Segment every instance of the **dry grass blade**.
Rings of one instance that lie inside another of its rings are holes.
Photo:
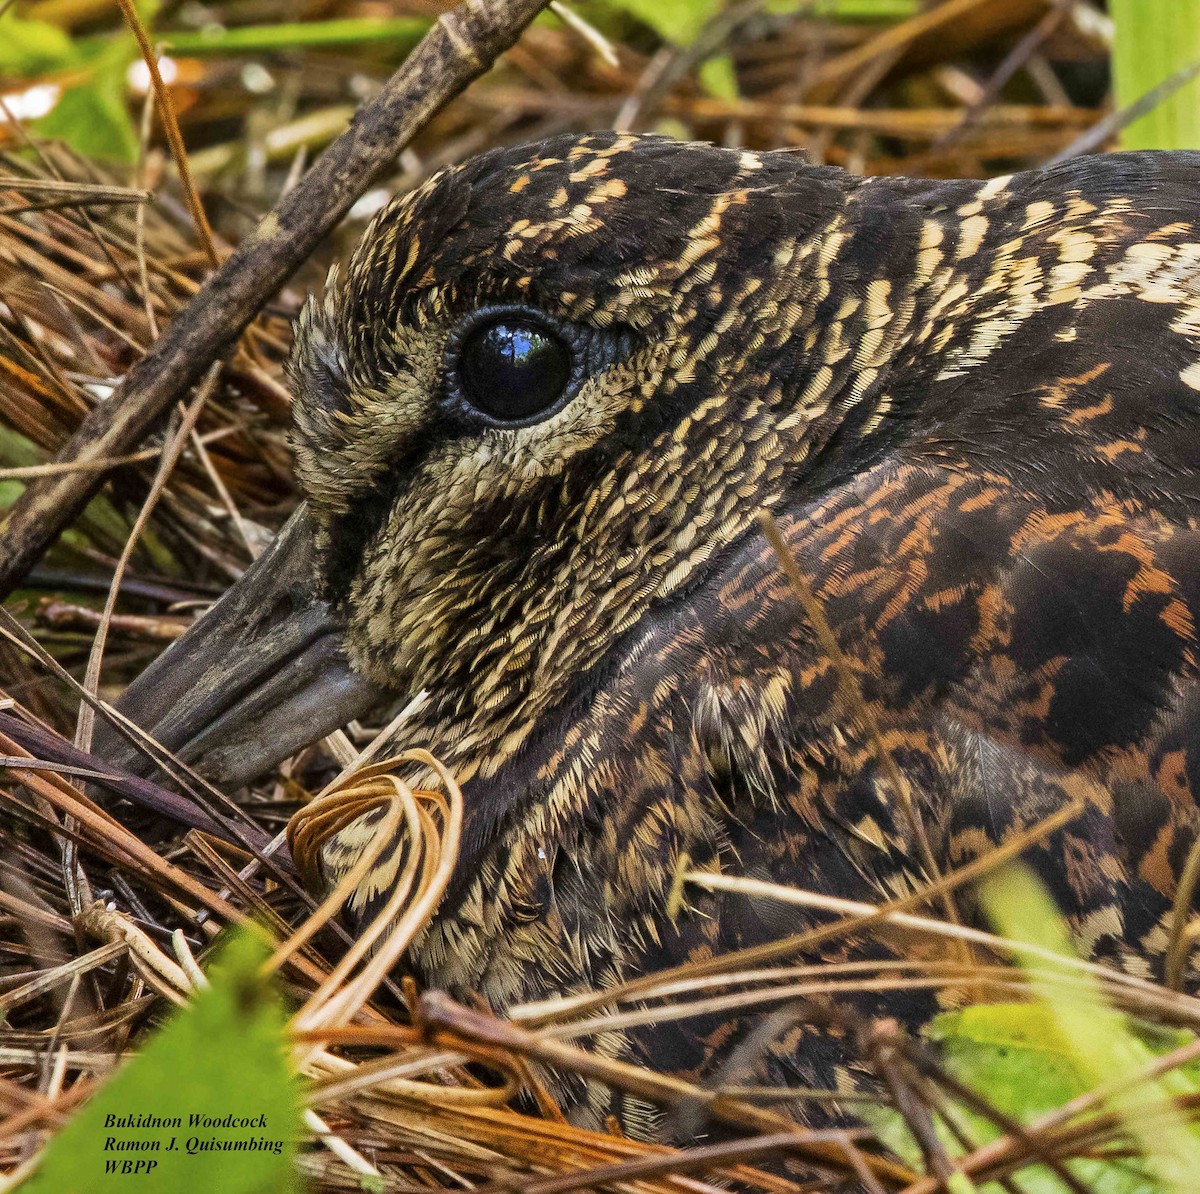
[[[822,650],[834,665],[838,679],[839,693],[843,704],[868,735],[880,767],[889,785],[901,804],[918,848],[923,869],[936,886],[942,877],[926,832],[923,817],[909,784],[883,740],[878,723],[869,708],[820,604],[770,513],[763,510],[759,517],[760,525],[816,634]],[[947,917],[953,924],[961,923],[951,892],[943,886],[940,890],[940,899]],[[967,951],[963,960],[971,960]]]
[[[843,1146],[832,1145],[786,1118],[673,1077],[652,1072],[624,1062],[599,1056],[458,1005],[439,992],[424,994],[417,1009],[418,1024],[431,1044],[461,1051],[472,1057],[494,1063],[506,1052],[513,1052],[548,1066],[560,1068],[636,1094],[669,1107],[679,1104],[702,1105],[713,1118],[737,1127],[765,1133],[790,1132],[794,1138],[793,1152],[825,1170],[855,1172]],[[863,1159],[874,1177],[892,1189],[914,1180],[914,1175],[900,1164],[869,1155]]]
[[[1189,922],[1197,889],[1200,884],[1200,838],[1196,839],[1190,850],[1181,872],[1171,912],[1170,929],[1164,967],[1164,982],[1171,990],[1182,990],[1190,952],[1200,925]]]
[[[135,868],[215,914],[227,923],[240,923],[243,917],[238,910],[163,858],[134,834],[53,773],[45,773],[10,765],[7,770],[15,780],[35,793],[51,808],[78,825],[83,836],[97,849],[116,863]],[[7,804],[13,814],[20,817],[28,813],[24,802],[6,792],[0,791],[0,804]],[[24,753],[16,743],[0,734],[0,749],[11,756],[18,756]]]
[[[197,421],[215,386],[222,366],[216,362],[210,369],[187,409],[181,413],[180,426],[166,447],[146,500],[136,519],[116,565],[85,674],[84,687],[93,696],[97,695],[109,624],[114,614],[120,587],[133,551],[171,472],[177,463],[184,447],[193,437]],[[81,705],[74,744],[86,753],[91,747],[95,713],[92,705],[85,703]]]
[[[550,1023],[562,1017],[579,1015],[623,1001],[652,998],[659,993],[671,993],[680,983],[688,987],[706,978],[724,975],[726,981],[746,967],[796,955],[831,940],[847,937],[871,928],[887,914],[920,907],[939,893],[932,885],[872,909],[868,914],[856,915],[773,942],[728,953],[706,962],[697,962],[628,982],[607,992],[548,1001],[509,1010],[513,1018],[531,1025]],[[1030,846],[1062,828],[1083,810],[1082,800],[1054,814],[1007,842],[944,877],[941,885],[958,888],[1011,861]],[[682,885],[686,871],[681,870],[676,880]]]
[[[809,85],[809,94],[815,99],[829,98],[839,86],[865,69],[878,58],[897,52],[915,54],[946,53],[946,42],[951,41],[958,49],[986,40],[997,32],[1020,28],[1042,15],[1047,6],[1046,0],[1007,0],[1002,5],[989,0],[948,0],[905,21],[887,28],[861,46],[822,64],[814,73]]]
[[[690,871],[685,877],[686,881],[702,888],[738,893],[746,896],[770,899],[854,918],[877,917],[886,924],[905,930],[965,942],[999,952],[1027,957],[1053,966],[1104,977],[1149,991],[1162,990],[1152,982],[1123,974],[1104,966],[1055,953],[1039,946],[1004,938],[985,931],[928,917],[922,917],[903,912],[891,912],[863,902],[843,899],[757,879]]]
[[[204,251],[214,269],[221,263],[215,247],[213,232],[189,168],[188,155],[172,99],[162,77],[157,58],[133,0],[117,0],[123,16],[136,37],[143,60],[148,70],[159,112],[179,174],[185,197]]]
[[[427,751],[415,750],[366,768],[318,799],[293,820],[292,840],[310,874],[315,868],[313,856],[328,837],[346,824],[350,809],[358,810],[350,819],[387,805],[387,821],[376,829],[366,865],[360,863],[338,887],[313,918],[314,925],[326,923],[334,898],[340,902],[388,856],[404,858],[398,870],[385,868],[388,895],[376,915],[297,1017],[297,1027],[307,1028],[348,1023],[404,953],[417,931],[428,921],[449,883],[457,858],[462,822],[462,793],[450,772]],[[445,794],[424,789],[412,790],[393,770],[412,762],[430,768],[445,786]],[[368,954],[372,955],[356,978],[346,981],[351,972]],[[295,940],[305,941],[312,931],[302,925]]]
[[[537,1180],[524,1180],[520,1184],[498,1183],[483,1187],[479,1194],[501,1194],[506,1191],[523,1194],[558,1194],[661,1175],[678,1176],[696,1171],[709,1172],[713,1167],[786,1155],[795,1144],[794,1132],[753,1136],[739,1141],[697,1147],[661,1156],[655,1156],[587,1169],[581,1172]],[[842,1149],[848,1163],[871,1194],[884,1189],[866,1165],[848,1132],[827,1130],[812,1133],[812,1141]]]

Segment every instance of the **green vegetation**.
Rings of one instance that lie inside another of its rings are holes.
[[[1110,9],[1116,23],[1113,62],[1115,102],[1119,108],[1126,108],[1156,87],[1200,64],[1200,5],[1190,0],[1110,0]],[[1121,144],[1123,149],[1200,149],[1200,77],[1193,77],[1122,131]]]
[[[1192,1033],[1139,1025],[1110,1007],[1092,974],[1076,965],[1066,927],[1039,881],[1023,868],[1014,865],[983,883],[980,897],[999,934],[1031,949],[1017,954],[1037,999],[1032,1003],[977,1005],[936,1017],[923,1034],[939,1046],[941,1063],[955,1080],[980,1094],[999,1114],[1026,1127],[1038,1125],[1052,1148],[1053,1128],[1043,1120],[1071,1102],[1101,1089],[1112,1091],[1081,1112],[1083,1116],[1114,1112],[1144,1155],[1133,1159],[1112,1148],[1111,1156],[1070,1161],[1066,1168],[1093,1194],[1189,1194],[1200,1171],[1200,1134],[1180,1114],[1172,1099],[1200,1095],[1200,1062],[1169,1069],[1160,1077],[1151,1076],[1156,1060],[1196,1042]],[[877,1109],[868,1115],[883,1138],[904,1157],[916,1163],[921,1152],[896,1111]],[[983,1115],[977,1107],[958,1106],[943,1109],[977,1143],[987,1143],[1004,1135],[996,1120]],[[1034,1165],[1019,1169],[1019,1188],[1026,1194],[1069,1194],[1066,1184],[1047,1167]],[[937,1127],[950,1155],[961,1154],[943,1116]],[[963,1174],[956,1194],[975,1189]],[[1000,1194],[1000,1186],[989,1183],[979,1194]],[[1060,1127],[1080,1122],[1065,1116]]]
[[[295,1188],[294,1160],[301,1119],[299,1092],[287,1060],[283,1010],[276,995],[257,973],[267,953],[256,935],[232,934],[212,972],[210,988],[199,991],[186,1009],[175,1014],[51,1142],[34,1177],[20,1187],[24,1194],[93,1194],[103,1190],[129,1189],[131,1180],[146,1194],[282,1194]],[[244,1118],[262,1127],[206,1127],[192,1117]],[[181,1127],[136,1127],[139,1114],[181,1121]],[[242,1147],[237,1152],[205,1149],[212,1141]],[[121,1165],[153,1162],[158,1166],[127,1171]]]

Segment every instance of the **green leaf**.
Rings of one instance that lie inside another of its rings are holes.
[[[925,1030],[926,1037],[940,1044],[943,1064],[955,1078],[979,1092],[1000,1111],[1025,1124],[1094,1088],[1088,1064],[1082,1063],[1059,1033],[1054,1012],[1043,1004],[975,1005],[937,1016]],[[1070,1168],[1092,1194],[1162,1194],[1170,1188],[1153,1179],[1141,1162],[1126,1159],[1110,1161],[1072,1161]],[[891,1149],[916,1164],[921,1154],[896,1112],[872,1109],[867,1118]],[[1021,1169],[1017,1181],[1024,1194],[1067,1194],[1062,1182],[1043,1166]],[[1147,1061],[1188,1041],[1188,1033],[1156,1033],[1152,1043],[1136,1040]],[[980,1144],[996,1138],[1000,1133],[993,1123],[960,1108],[959,1116]],[[1174,1075],[1191,1089],[1200,1089],[1197,1071],[1183,1071]],[[1003,1194],[997,1185],[981,1186],[979,1194]],[[942,1137],[951,1154],[959,1152],[948,1132]]]
[[[824,19],[843,23],[880,24],[898,22],[910,19],[920,14],[923,8],[920,0],[766,0],[766,11],[781,15],[799,13],[809,20]]]
[[[1010,1118],[1026,1124],[1105,1084],[1115,1089],[1096,1109],[1122,1115],[1127,1136],[1141,1148],[1141,1158],[1071,1160],[1069,1167],[1091,1194],[1184,1194],[1195,1189],[1195,1174],[1200,1172],[1200,1138],[1170,1099],[1200,1092],[1200,1070],[1194,1064],[1147,1081],[1141,1078],[1155,1059],[1194,1040],[1190,1034],[1139,1027],[1107,1003],[1094,976],[1075,963],[1066,926],[1038,879],[1024,867],[1011,865],[988,876],[980,885],[980,903],[999,934],[1008,939],[1038,1001],[1032,1004],[977,1006],[939,1016],[926,1029],[926,1035],[940,1045],[947,1070]],[[898,1114],[878,1108],[867,1115],[885,1142],[903,1156],[915,1158],[916,1148]],[[1064,1185],[1047,1169],[1033,1165],[1018,1174],[1018,1185],[1027,1194],[1064,1194]],[[958,1115],[974,1139],[984,1143],[1000,1134],[994,1123],[960,1107]],[[961,1152],[946,1133],[948,1152]]]
[[[139,56],[135,40],[130,32],[111,37],[72,40],[64,31],[46,22],[24,20],[7,14],[0,18],[0,75],[29,79],[55,71],[86,72],[85,81],[66,87],[47,116],[29,123],[32,130],[42,137],[61,140],[83,155],[103,160],[135,161],[139,145],[127,98],[128,67]],[[159,9],[159,0],[139,0],[136,6],[144,22],[148,25]]]
[[[1065,1040],[1060,1032],[1057,1015],[1045,1004],[980,1005],[938,1016],[926,1029],[926,1036],[940,1043],[951,1070],[987,1095],[995,1105],[1013,1117],[1026,1121],[1050,1111],[1095,1086],[1092,1063],[1082,1060],[1076,1048]],[[1139,1068],[1195,1039],[1188,1033],[1155,1029],[1152,1035],[1138,1031],[1138,1025],[1121,1023],[1118,1030],[1122,1038],[1122,1049]],[[1200,1092],[1200,1067],[1193,1065],[1172,1071],[1156,1083],[1175,1096]]]
[[[91,74],[86,82],[65,90],[55,107],[48,115],[33,123],[32,128],[40,136],[63,141],[82,154],[104,160],[135,161],[138,151],[138,139],[127,104],[127,72],[137,53],[132,39],[122,38],[88,44],[82,51],[86,60],[83,64]]]
[[[732,57],[726,53],[708,58],[700,65],[698,74],[701,85],[707,93],[715,98],[732,101],[740,98]]]
[[[299,1091],[288,1061],[282,1005],[258,972],[267,950],[255,935],[241,932],[231,935],[211,973],[211,987],[201,991],[156,1034],[51,1141],[34,1176],[20,1187],[22,1194],[94,1194],[135,1189],[146,1194],[272,1194],[297,1190],[294,1166],[295,1142],[302,1126]],[[243,1120],[243,1126],[205,1126],[202,1118]],[[139,1126],[138,1116],[149,1116],[169,1126]]]
[[[1108,1101],[1110,1108],[1126,1115],[1125,1125],[1144,1153],[1146,1166],[1159,1180],[1163,1189],[1182,1194],[1195,1190],[1194,1175],[1200,1172],[1200,1140],[1169,1097],[1186,1091],[1184,1075],[1170,1074],[1154,1082],[1134,1081],[1154,1058],[1148,1047],[1131,1030],[1128,1020],[1107,1003],[1094,977],[1070,966],[1073,955],[1067,928],[1039,879],[1024,866],[1011,865],[988,876],[980,888],[981,902],[1000,934],[1041,951],[1043,958],[1023,950],[1017,955],[1052,1024],[1053,1034],[1088,1078],[1088,1087],[1126,1080],[1134,1083]]]
[[[367,44],[394,45],[405,49],[413,47],[429,29],[432,21],[424,17],[389,18],[346,18],[318,21],[227,27],[214,25],[195,31],[163,31],[160,36],[170,53],[185,56],[251,54],[291,51],[307,47],[357,46]]]
[[[689,46],[707,22],[722,9],[722,0],[602,0],[601,7],[625,13],[653,30],[663,41],[676,46]],[[917,15],[921,10],[918,0],[767,0],[767,9],[778,14],[801,12],[810,19],[824,18],[871,23],[879,23],[904,19]],[[732,67],[724,68],[705,63],[701,70],[701,81],[710,94],[723,98],[737,98],[736,87],[731,88]]]
[[[10,11],[0,18],[0,74],[8,78],[26,78],[68,67],[78,61],[78,53],[67,34],[56,26],[43,21],[27,20],[18,17]]]
[[[609,0],[609,4],[633,17],[653,30],[664,41],[679,46],[689,45],[707,22],[720,8],[720,0]]]
[[[1111,0],[1110,10],[1115,26],[1112,62],[1116,107],[1124,110],[1156,87],[1200,61],[1200,5],[1190,0]],[[1121,149],[1200,149],[1200,79],[1192,78],[1121,132]]]

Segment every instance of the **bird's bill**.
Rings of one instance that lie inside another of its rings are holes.
[[[267,549],[232,588],[128,688],[117,708],[171,751],[213,781],[229,785],[242,784],[370,709],[382,694],[353,670],[342,648],[343,624],[318,593],[314,541],[305,505],[300,507]],[[146,770],[110,727],[97,739],[97,753],[134,770]]]

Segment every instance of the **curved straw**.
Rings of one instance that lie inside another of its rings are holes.
[[[308,939],[340,908],[389,849],[404,848],[404,866],[382,908],[293,1020],[298,1031],[348,1024],[430,918],[449,882],[458,854],[463,810],[462,793],[450,772],[426,750],[417,749],[362,769],[332,786],[293,819],[288,831],[304,867],[313,868],[320,845],[358,817],[384,806],[389,810],[371,836],[370,845],[316,911],[276,955],[280,959]],[[413,788],[391,771],[407,763],[417,763],[435,772],[445,786],[445,793]],[[353,979],[348,976],[370,954],[370,958]]]
[[[265,965],[267,971],[276,969],[305,944],[341,910],[399,832],[401,819],[410,811],[402,801],[389,798],[386,793],[369,798],[356,791],[352,799],[345,799],[345,792],[339,789],[323,793],[293,817],[288,827],[289,844],[306,886],[317,887],[319,882],[316,858],[320,845],[353,821],[379,807],[386,807],[387,811],[371,840],[370,845],[312,913],[278,948]],[[410,820],[409,833],[415,837],[417,822]],[[293,825],[302,822],[293,836]],[[334,810],[323,806],[334,803]]]

